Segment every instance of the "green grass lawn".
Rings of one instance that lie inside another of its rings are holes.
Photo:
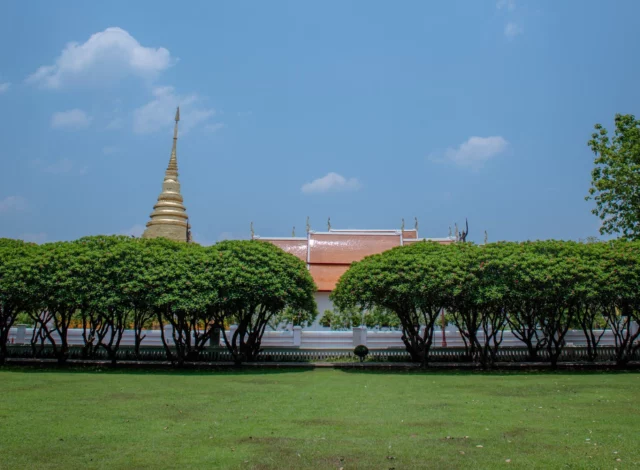
[[[130,372],[44,371],[0,368],[0,468],[242,468],[251,469],[351,468],[372,469],[441,468],[627,468],[640,465],[640,373],[475,373],[469,372],[401,373],[325,370],[305,370],[226,372]]]

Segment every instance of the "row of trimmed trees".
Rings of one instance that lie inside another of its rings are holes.
[[[313,296],[316,287],[303,262],[273,245],[255,241],[227,241],[205,248],[198,245],[114,236],[95,236],[68,242],[48,243],[41,246],[0,238],[0,363],[5,360],[9,330],[20,316],[26,316],[34,326],[31,341],[33,355],[37,357],[45,347],[51,347],[59,362],[64,363],[69,355],[68,331],[73,323],[80,323],[83,330],[83,357],[91,358],[102,348],[114,364],[125,329],[135,330],[135,354],[139,355],[145,329],[152,322],[159,326],[168,360],[180,365],[188,360],[195,360],[208,343],[217,327],[222,331],[225,344],[237,363],[255,359],[259,353],[263,334],[267,326],[281,322],[303,324],[316,318],[316,306]],[[226,334],[224,324],[238,325],[232,336]],[[164,325],[171,325],[172,338],[165,337]]]
[[[139,355],[145,330],[152,322],[161,329],[167,359],[178,364],[197,359],[219,327],[225,344],[236,362],[257,359],[266,327],[286,323],[307,324],[316,318],[315,285],[303,262],[271,244],[258,241],[229,241],[205,248],[198,245],[111,236],[95,236],[74,241],[36,245],[0,238],[0,361],[4,361],[9,330],[22,314],[34,326],[30,344],[36,358],[48,346],[61,363],[69,357],[68,332],[72,325],[82,325],[84,358],[93,358],[100,349],[115,363],[125,329],[135,330],[135,355]],[[603,330],[612,331],[618,364],[629,362],[639,348],[637,323],[640,319],[640,242],[588,243],[546,241],[521,243],[500,243],[478,246],[466,243],[445,246],[426,242],[393,249],[357,262],[343,275],[331,297],[340,313],[329,319],[333,323],[345,318],[350,322],[382,322],[402,328],[404,345],[414,361],[427,365],[436,321],[443,310],[460,332],[468,357],[487,367],[496,361],[505,330],[509,330],[526,345],[531,361],[544,356],[555,366],[563,350],[568,329],[581,329],[585,335],[589,359],[596,360]],[[238,325],[230,336],[224,325]],[[165,337],[165,331],[172,331],[172,338]]]
[[[433,339],[434,325],[442,311],[447,311],[447,319],[459,329],[468,357],[489,368],[496,360],[505,330],[509,330],[526,345],[530,360],[540,359],[541,351],[555,367],[565,345],[565,337],[570,328],[584,331],[589,359],[596,360],[604,329],[611,331],[614,337],[617,364],[626,364],[639,349],[637,324],[640,320],[640,244],[633,242],[583,243],[552,241],[519,243],[500,243],[478,246],[466,243],[445,246],[426,242],[393,249],[353,264],[340,280],[331,297],[338,310],[345,312],[378,310],[391,313],[398,318],[403,334],[403,341],[413,361],[427,365]]]

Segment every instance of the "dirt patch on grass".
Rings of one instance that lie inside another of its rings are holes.
[[[296,421],[301,425],[304,426],[340,426],[344,425],[344,422],[339,420],[324,418],[312,418],[310,419]]]

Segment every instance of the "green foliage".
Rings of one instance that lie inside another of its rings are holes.
[[[550,240],[537,242],[490,244],[480,247],[465,243],[443,246],[425,243],[397,248],[354,264],[340,280],[331,297],[341,314],[328,315],[330,324],[354,323],[361,311],[381,308],[393,313],[402,325],[404,343],[413,360],[426,364],[435,320],[441,310],[446,309],[448,320],[455,324],[465,344],[468,357],[488,368],[495,360],[506,328],[527,345],[531,359],[536,361],[539,351],[545,350],[553,366],[566,346],[565,337],[570,328],[582,329],[587,343],[589,359],[596,360],[599,343],[604,333],[601,328],[609,328],[616,338],[617,363],[625,363],[640,346],[637,341],[640,331],[634,331],[633,322],[640,321],[640,243],[619,241],[614,243],[576,243]]]
[[[426,364],[433,339],[433,325],[440,312],[447,302],[447,291],[441,288],[452,281],[450,261],[446,256],[447,248],[435,243],[419,243],[405,247],[398,247],[380,254],[370,256],[352,265],[339,281],[331,297],[338,311],[344,312],[354,308],[363,311],[371,311],[378,308],[396,315],[403,331],[402,339],[413,360]]]
[[[351,308],[341,311],[335,310],[326,310],[320,320],[321,326],[329,327],[334,330],[349,329],[356,327],[365,326],[370,329],[381,328],[397,329],[400,324],[398,318],[394,313],[382,308],[376,306],[369,310],[361,310],[357,308]]]
[[[267,326],[272,322],[278,322],[287,317],[294,317],[295,323],[311,323],[317,315],[317,308],[313,296],[316,286],[304,263],[296,257],[271,244],[254,240],[249,241],[225,241],[207,249],[207,258],[212,265],[217,265],[218,269],[211,270],[216,288],[216,299],[211,299],[206,310],[216,324],[223,325],[226,320],[238,326],[229,339],[223,329],[225,344],[237,362],[255,359],[260,352],[262,337]]]
[[[600,124],[596,124],[594,133],[588,144],[596,156],[594,163],[595,167],[592,171],[592,181],[587,200],[594,200],[596,205],[592,212],[602,220],[600,234],[611,234],[620,233],[624,238],[635,239],[640,238],[640,122],[632,115],[626,115],[616,114],[615,119],[615,134],[613,138],[609,138],[608,131]]]
[[[29,299],[25,276],[29,265],[28,261],[33,255],[36,245],[26,243],[16,240],[0,238],[0,365],[4,362],[6,355],[6,346],[10,329],[17,320],[23,318],[26,311],[30,309]]]
[[[369,353],[369,349],[364,345],[359,345],[354,348],[354,353],[360,360],[360,362],[363,362],[366,357]]]

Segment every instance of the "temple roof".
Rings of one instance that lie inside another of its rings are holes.
[[[443,244],[449,244],[455,241],[453,237],[439,238],[418,238],[418,229],[390,230],[377,230],[337,229],[330,228],[325,232],[309,231],[306,237],[261,237],[255,236],[254,238],[271,243],[296,256],[307,263],[308,268],[320,292],[329,292],[334,289],[339,279],[353,262],[359,261],[367,256],[380,253],[395,247],[414,243],[425,240],[437,242]]]

